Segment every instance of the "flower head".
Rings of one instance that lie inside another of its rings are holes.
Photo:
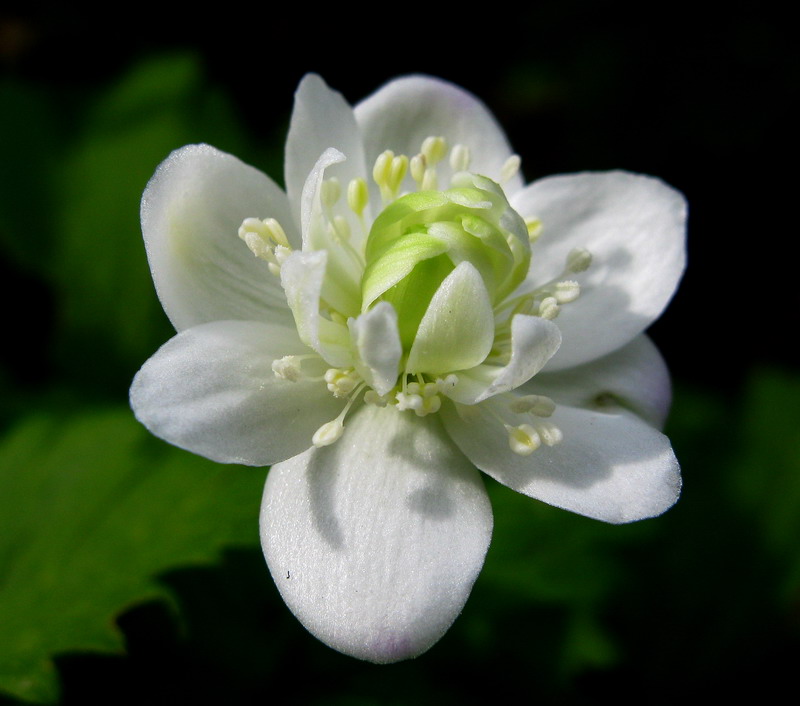
[[[524,187],[517,158],[488,110],[473,95],[440,80],[416,76],[393,81],[354,108],[312,74],[298,88],[286,150],[286,194],[265,175],[208,145],[187,146],[170,155],[147,186],[142,203],[143,231],[156,289],[178,333],[143,366],[130,388],[134,413],[154,434],[217,461],[273,466],[266,481],[260,530],[267,563],[287,604],[312,633],[342,652],[379,663],[420,655],[442,636],[464,605],[488,549],[493,515],[477,469],[528,496],[607,522],[628,522],[659,514],[675,502],[680,488],[679,468],[668,440],[658,431],[669,405],[669,382],[664,363],[642,332],[665,308],[683,272],[686,205],[681,195],[659,180],[622,171],[550,177]]]

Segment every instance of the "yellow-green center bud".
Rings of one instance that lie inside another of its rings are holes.
[[[452,179],[453,188],[443,191],[421,191],[402,196],[388,205],[374,221],[366,245],[366,266],[362,280],[362,311],[366,312],[379,301],[390,302],[397,311],[401,342],[405,351],[410,349],[421,321],[432,298],[445,278],[463,261],[472,264],[481,276],[492,304],[497,305],[522,282],[528,271],[530,256],[530,242],[525,221],[510,207],[501,187],[489,178],[461,172]]]

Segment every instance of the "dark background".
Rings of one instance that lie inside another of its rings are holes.
[[[190,141],[209,141],[282,179],[282,147],[294,89],[304,73],[315,70],[354,104],[395,75],[420,72],[447,78],[481,97],[507,131],[528,180],[556,173],[621,168],[659,176],[686,194],[690,205],[689,269],[668,311],[650,330],[673,371],[677,395],[668,429],[683,467],[686,488],[681,502],[661,519],[614,529],[519,499],[489,483],[498,522],[487,565],[462,616],[441,643],[414,662],[378,668],[338,655],[309,637],[280,601],[254,543],[226,547],[201,566],[180,559],[157,570],[162,596],[127,598],[108,617],[121,630],[123,649],[89,649],[78,639],[53,651],[63,703],[477,703],[522,689],[526,701],[594,704],[606,698],[664,704],[689,692],[718,699],[724,691],[765,695],[792,684],[800,643],[798,391],[797,351],[788,334],[797,327],[795,146],[798,55],[794,26],[768,4],[633,4],[564,0],[529,4],[522,12],[494,2],[472,12],[452,6],[394,6],[316,11],[304,6],[243,12],[233,5],[175,16],[157,7],[124,8],[117,18],[51,6],[35,13],[0,9],[0,148],[0,237],[4,319],[11,339],[0,347],[1,429],[10,436],[35,410],[57,416],[124,407],[130,378],[171,331],[152,292],[138,233],[138,199],[149,175],[168,151]],[[116,136],[130,134],[142,141],[114,152]],[[0,700],[38,699],[19,689]]]

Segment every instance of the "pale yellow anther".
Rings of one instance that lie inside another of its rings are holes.
[[[517,426],[504,425],[508,434],[508,440],[511,450],[518,455],[525,456],[529,455],[535,451],[541,444],[541,440],[537,431],[532,426],[525,424]]]
[[[519,155],[514,154],[509,157],[502,166],[500,174],[500,182],[501,184],[505,183],[518,174],[521,164],[521,159]]]
[[[349,240],[351,236],[351,231],[349,223],[345,217],[338,215],[333,218],[332,224],[337,236],[340,240],[345,242]]]
[[[278,245],[290,248],[289,242],[284,230],[276,219],[272,218],[268,218],[263,221],[263,223],[271,239]]]
[[[423,180],[427,165],[425,157],[421,153],[414,156],[410,161],[410,173],[414,181],[419,185]]]
[[[470,149],[465,145],[458,143],[452,147],[449,160],[451,168],[454,172],[468,171],[471,159]]]
[[[359,384],[360,378],[356,372],[352,369],[330,368],[325,372],[324,377],[328,389],[335,397],[340,398],[347,397]]]
[[[363,178],[359,177],[351,180],[348,185],[347,196],[348,206],[357,216],[362,217],[365,208],[369,200],[369,193],[367,183]]]
[[[405,176],[408,170],[409,162],[407,155],[397,155],[392,161],[388,181],[389,187],[394,195],[396,195]]]
[[[320,186],[320,198],[323,205],[329,208],[333,206],[339,200],[341,193],[341,186],[338,179],[335,176],[329,179],[323,180]]]
[[[576,247],[571,250],[567,257],[566,266],[567,272],[577,273],[582,272],[588,269],[592,262],[592,255],[588,250],[582,247]]]
[[[525,219],[525,223],[528,233],[529,239],[531,243],[535,242],[541,235],[543,229],[543,225],[540,219],[535,217],[530,217]]]
[[[290,381],[295,382],[303,377],[301,370],[301,359],[297,356],[289,355],[273,361],[271,368],[276,377]]]
[[[527,395],[514,399],[509,406],[512,411],[519,414],[529,413],[535,416],[542,417],[548,417],[552,415],[555,410],[556,406],[552,399],[546,396],[540,395]]]
[[[560,307],[555,297],[547,297],[539,304],[539,316],[544,319],[551,320],[555,319],[560,314]]]
[[[556,283],[554,290],[554,297],[559,304],[569,303],[576,300],[580,294],[580,286],[578,282],[570,280]]]
[[[551,447],[561,442],[563,438],[563,434],[559,428],[553,424],[548,422],[543,422],[536,425],[536,430],[542,443]]]
[[[435,168],[431,167],[425,168],[425,170],[421,184],[421,190],[425,191],[438,189],[438,176]]]
[[[447,152],[447,145],[446,140],[442,137],[429,136],[423,141],[420,152],[424,155],[428,165],[433,166],[443,159]]]
[[[247,231],[243,233],[240,232],[240,236],[253,254],[257,257],[265,260],[271,263],[275,262],[274,256],[271,243],[259,233],[251,231]]]
[[[321,426],[315,433],[312,438],[312,442],[315,447],[319,448],[330,445],[337,441],[342,436],[344,426],[341,420],[337,418]]]
[[[387,184],[389,175],[394,157],[394,153],[390,150],[386,150],[377,157],[373,169],[372,175],[375,182],[378,186],[382,188]]]

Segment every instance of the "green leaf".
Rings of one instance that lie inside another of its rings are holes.
[[[53,262],[60,306],[61,335],[59,340],[62,361],[71,375],[97,388],[137,367],[169,334],[170,329],[154,291],[142,240],[139,213],[142,192],[159,163],[174,150],[189,143],[208,142],[224,150],[242,153],[241,129],[222,94],[205,84],[198,62],[189,55],[145,61],[99,99],[85,117],[85,133],[72,145],[57,174],[57,232]]]
[[[113,617],[130,605],[167,594],[154,577],[169,568],[213,562],[221,548],[232,543],[256,545],[258,509],[264,478],[264,470],[214,464],[159,442],[135,421],[127,408],[67,417],[40,415],[27,419],[11,431],[0,446],[0,516],[3,524],[0,540],[0,690],[34,702],[54,702],[59,692],[52,656],[65,651],[120,651],[123,645]]]
[[[783,599],[796,601],[797,592],[800,587],[800,547],[797,540],[800,535],[800,446],[797,441],[800,427],[800,376],[774,370],[761,370],[753,375],[745,392],[738,442],[740,450],[733,465],[733,492],[737,505],[747,513],[755,524],[768,552],[785,567],[782,578]]]

